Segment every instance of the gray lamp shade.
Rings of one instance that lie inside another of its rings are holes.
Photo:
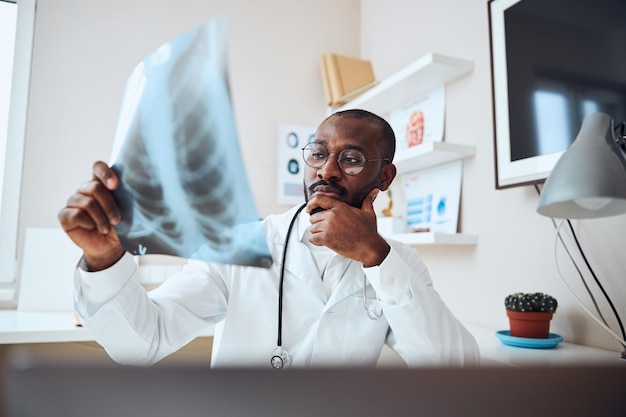
[[[587,116],[584,120],[576,140],[560,158],[545,183],[541,193],[537,210],[540,214],[555,218],[575,219],[605,217],[626,213],[626,156],[614,139],[612,117],[602,113],[594,113]]]

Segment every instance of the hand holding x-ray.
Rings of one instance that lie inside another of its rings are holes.
[[[265,237],[249,186],[240,151],[231,102],[227,75],[225,25],[222,20],[213,20],[161,46],[138,65],[130,77],[126,86],[111,163],[121,182],[114,194],[122,214],[122,222],[115,227],[125,249],[134,254],[165,254],[214,262],[269,267],[272,263]]]

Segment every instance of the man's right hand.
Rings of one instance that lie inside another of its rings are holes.
[[[111,192],[119,186],[119,180],[116,174],[106,163],[99,161],[93,164],[93,179],[80,185],[75,193],[69,197],[67,204],[57,215],[63,229],[75,244],[84,251],[84,259],[90,271],[96,271],[108,268],[116,262],[123,256],[124,252],[114,226],[120,222],[121,214]]]

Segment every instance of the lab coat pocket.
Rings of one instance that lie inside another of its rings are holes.
[[[372,320],[377,320],[381,318],[383,314],[382,306],[377,297],[375,292],[369,283],[365,288],[360,298],[363,299],[363,307],[368,318]]]
[[[349,317],[345,324],[345,336],[349,343],[349,349],[350,351],[348,356],[358,357],[365,362],[372,361],[376,361],[386,340],[389,328],[384,313],[381,315],[382,310],[379,301],[375,298],[375,294],[372,290],[364,296],[362,291],[355,293],[345,300],[349,305]]]
[[[366,289],[355,292],[348,297],[348,301],[350,304],[349,310],[353,316],[352,320],[362,321],[366,324],[372,324],[368,322],[374,322],[384,318],[384,314],[382,305],[378,299],[375,292],[371,286],[367,285]]]

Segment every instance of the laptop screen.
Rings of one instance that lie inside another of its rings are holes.
[[[216,416],[220,417],[263,416],[441,416],[622,416],[626,415],[626,397],[624,389],[626,366],[525,368],[505,367],[395,369],[375,368],[290,369],[278,370],[241,368],[235,369],[212,369],[205,365],[195,366],[190,364],[160,365],[145,368],[98,363],[37,363],[20,360],[18,356],[5,370],[3,375],[5,412],[8,417],[37,417],[186,416]]]

